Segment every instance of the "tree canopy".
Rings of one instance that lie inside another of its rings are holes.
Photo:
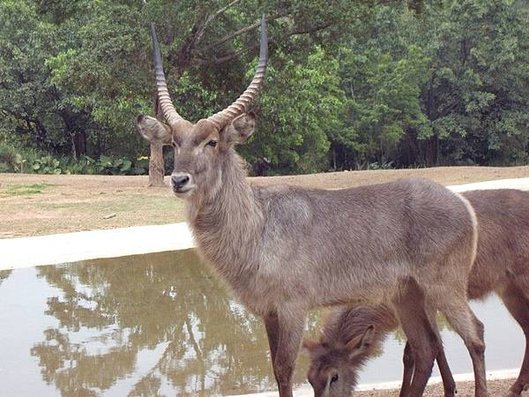
[[[232,102],[245,88],[257,62],[259,15],[267,15],[270,40],[270,60],[264,89],[254,107],[258,117],[257,133],[241,152],[251,166],[266,158],[270,173],[300,173],[371,167],[462,164],[507,165],[528,163],[529,150],[529,5],[521,0],[330,1],[238,0],[122,0],[109,2],[86,0],[0,0],[0,165],[14,151],[23,156],[36,152],[79,162],[84,157],[126,158],[133,162],[148,153],[148,144],[135,132],[134,121],[138,113],[153,114],[153,77],[148,23],[154,22],[157,26],[170,93],[179,113],[191,121],[209,116]]]

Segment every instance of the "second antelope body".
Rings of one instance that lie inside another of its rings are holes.
[[[526,339],[525,352],[519,376],[506,393],[506,397],[519,397],[523,391],[529,388],[529,192],[507,189],[485,191],[472,191],[464,194],[476,212],[478,223],[478,244],[477,255],[468,280],[468,299],[481,299],[492,293],[498,295],[511,315],[521,327]],[[376,306],[355,306],[338,308],[327,320],[319,341],[305,341],[305,346],[311,353],[311,364],[309,372],[309,379],[316,392],[323,387],[327,388],[328,396],[349,396],[356,383],[359,370],[379,348],[386,334],[398,326],[398,322],[391,308],[384,305]],[[408,346],[405,348],[403,389],[412,376],[413,370],[413,359]],[[454,395],[455,386],[450,373],[441,361],[440,369],[445,388],[445,395]],[[334,376],[335,380],[331,386],[328,381],[330,376]]]

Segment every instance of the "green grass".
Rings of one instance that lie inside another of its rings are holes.
[[[52,185],[44,183],[37,183],[35,184],[17,184],[9,185],[5,188],[0,191],[3,195],[8,196],[18,196],[39,194]]]

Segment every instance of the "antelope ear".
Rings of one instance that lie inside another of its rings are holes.
[[[372,344],[374,339],[375,333],[375,329],[373,325],[369,325],[366,329],[363,334],[353,338],[347,343],[345,347],[349,352],[349,357],[351,358],[355,357],[360,354],[364,354],[369,348]]]
[[[245,142],[253,133],[255,129],[255,122],[256,118],[254,112],[250,112],[241,115],[236,118],[226,127],[224,129],[221,135],[224,141],[229,144],[241,144]]]
[[[172,135],[171,130],[169,126],[159,121],[155,118],[148,116],[140,115],[137,117],[136,124],[137,128],[140,135],[150,142],[163,144],[167,145],[171,144],[172,140]]]
[[[303,350],[304,350],[310,353],[313,352],[318,349],[321,345],[321,343],[315,340],[309,339],[304,339],[302,345]]]

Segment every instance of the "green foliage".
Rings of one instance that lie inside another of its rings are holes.
[[[427,59],[417,48],[412,46],[404,55],[396,59],[389,54],[381,54],[376,47],[366,48],[363,55],[354,55],[349,67],[344,72],[346,81],[350,80],[351,110],[351,128],[357,132],[356,142],[351,147],[361,162],[374,160],[383,161],[390,158],[408,128],[419,128],[423,135],[428,135],[426,117],[422,112],[419,100],[420,85],[426,70]]]
[[[329,138],[339,133],[343,125],[342,121],[346,100],[337,74],[339,66],[338,61],[327,53],[320,47],[316,47],[303,64],[296,64],[284,53],[276,53],[273,64],[269,67],[267,86],[260,100],[261,112],[267,116],[259,125],[260,131],[267,131],[269,134],[257,133],[253,146],[254,155],[259,154],[268,158],[271,162],[272,166],[285,172],[303,173],[320,171],[328,168],[326,159],[330,143]],[[287,91],[289,96],[283,96],[282,102],[275,99]]]
[[[0,172],[21,172],[23,169],[23,160],[19,153],[17,152],[15,148],[9,145],[0,143]]]
[[[352,41],[349,48],[343,48],[341,55],[341,78],[344,88],[350,99],[347,124],[349,128],[336,141],[335,148],[341,151],[345,168],[364,168],[370,163],[384,164],[394,157],[399,143],[408,132],[412,129],[422,136],[429,136],[431,132],[427,118],[422,109],[420,99],[421,87],[426,80],[429,58],[425,53],[407,34],[403,28],[415,23],[415,18],[410,16],[405,7],[385,6],[373,11],[368,24],[372,28],[365,35]]]
[[[0,143],[0,172],[19,172],[43,174],[93,174],[116,175],[142,175],[148,173],[148,158],[144,157],[140,157],[134,161],[124,158],[114,158],[103,155],[97,160],[85,155],[76,160],[66,157],[54,157],[50,155],[43,155],[37,151],[17,148],[4,143]]]
[[[132,169],[132,161],[125,159],[112,159],[106,156],[101,156],[99,160],[98,169],[98,173],[102,174],[115,175],[120,175],[129,174]]]
[[[522,0],[474,0],[425,2],[379,1],[248,1],[243,4],[226,0],[143,1],[127,0],[111,2],[85,0],[44,2],[40,0],[0,1],[0,172],[39,172],[142,173],[148,168],[135,160],[147,153],[147,143],[135,132],[134,121],[138,113],[152,114],[153,81],[148,23],[156,22],[171,97],[179,113],[193,122],[213,114],[232,102],[245,89],[255,67],[258,16],[264,12],[269,19],[270,63],[263,92],[254,110],[258,113],[258,130],[251,142],[240,150],[251,165],[269,158],[272,173],[314,172],[331,169],[367,168],[372,164],[391,164],[395,166],[472,163],[481,164],[521,164],[529,162],[529,6]]]
[[[79,159],[77,161],[67,160],[64,165],[65,173],[74,174],[91,174],[114,175],[139,175],[146,174],[148,170],[148,163],[141,157],[134,161],[124,158],[114,158],[103,155],[98,159],[96,160],[88,156],[83,156]]]
[[[430,105],[428,116],[432,122],[434,134],[439,141],[439,154],[442,162],[467,161],[483,164],[514,164],[527,161],[527,148],[529,137],[527,113],[529,103],[526,93],[529,82],[529,48],[528,43],[529,31],[527,27],[528,7],[521,2],[498,0],[487,2],[468,0],[447,5],[444,13],[436,16],[439,32],[434,50],[430,82],[426,89]]]
[[[35,160],[31,166],[31,168],[34,173],[45,174],[61,174],[63,171],[61,167],[61,163],[60,160],[54,158],[48,155]]]

